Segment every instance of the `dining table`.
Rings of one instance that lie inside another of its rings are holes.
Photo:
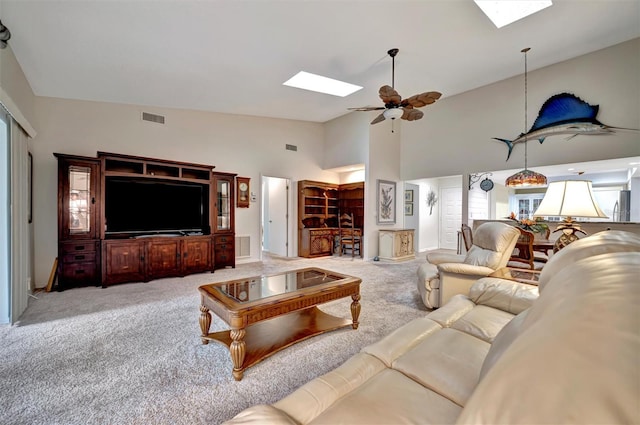
[[[544,239],[534,239],[533,244],[533,250],[536,251],[541,252],[548,255],[549,254],[549,250],[553,250],[553,249],[555,242],[554,240]]]

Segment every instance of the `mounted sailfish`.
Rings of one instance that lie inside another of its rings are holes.
[[[551,97],[543,104],[533,125],[527,133],[523,133],[513,140],[494,138],[507,144],[509,150],[507,160],[511,155],[514,145],[530,140],[537,139],[541,144],[549,136],[564,134],[571,134],[568,140],[578,135],[597,135],[614,133],[614,129],[625,130],[636,130],[608,126],[599,122],[596,118],[600,105],[591,105],[571,93],[561,93]]]

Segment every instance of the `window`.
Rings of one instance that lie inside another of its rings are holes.
[[[544,196],[544,193],[537,193],[535,194],[531,194],[517,195],[510,197],[510,210],[516,213],[516,217],[518,220],[529,219],[533,219],[533,214],[537,209],[541,202]]]

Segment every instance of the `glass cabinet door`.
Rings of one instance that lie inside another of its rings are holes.
[[[216,228],[218,231],[231,229],[231,181],[218,179],[217,182],[217,221]]]
[[[67,207],[68,227],[69,235],[88,234],[92,232],[92,212],[90,207],[92,203],[92,192],[91,181],[92,183],[91,167],[71,165],[68,169],[68,187],[69,199]]]

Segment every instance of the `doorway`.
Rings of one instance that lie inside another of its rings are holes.
[[[280,256],[285,257],[289,257],[291,244],[290,243],[290,225],[289,221],[291,204],[290,199],[290,179],[284,178],[265,176],[261,176],[262,199],[261,208],[261,251]]]
[[[441,202],[440,225],[440,234],[439,247],[445,249],[451,249],[456,250],[458,245],[458,231],[461,227],[462,221],[462,192],[461,188],[442,188],[440,194]]]

